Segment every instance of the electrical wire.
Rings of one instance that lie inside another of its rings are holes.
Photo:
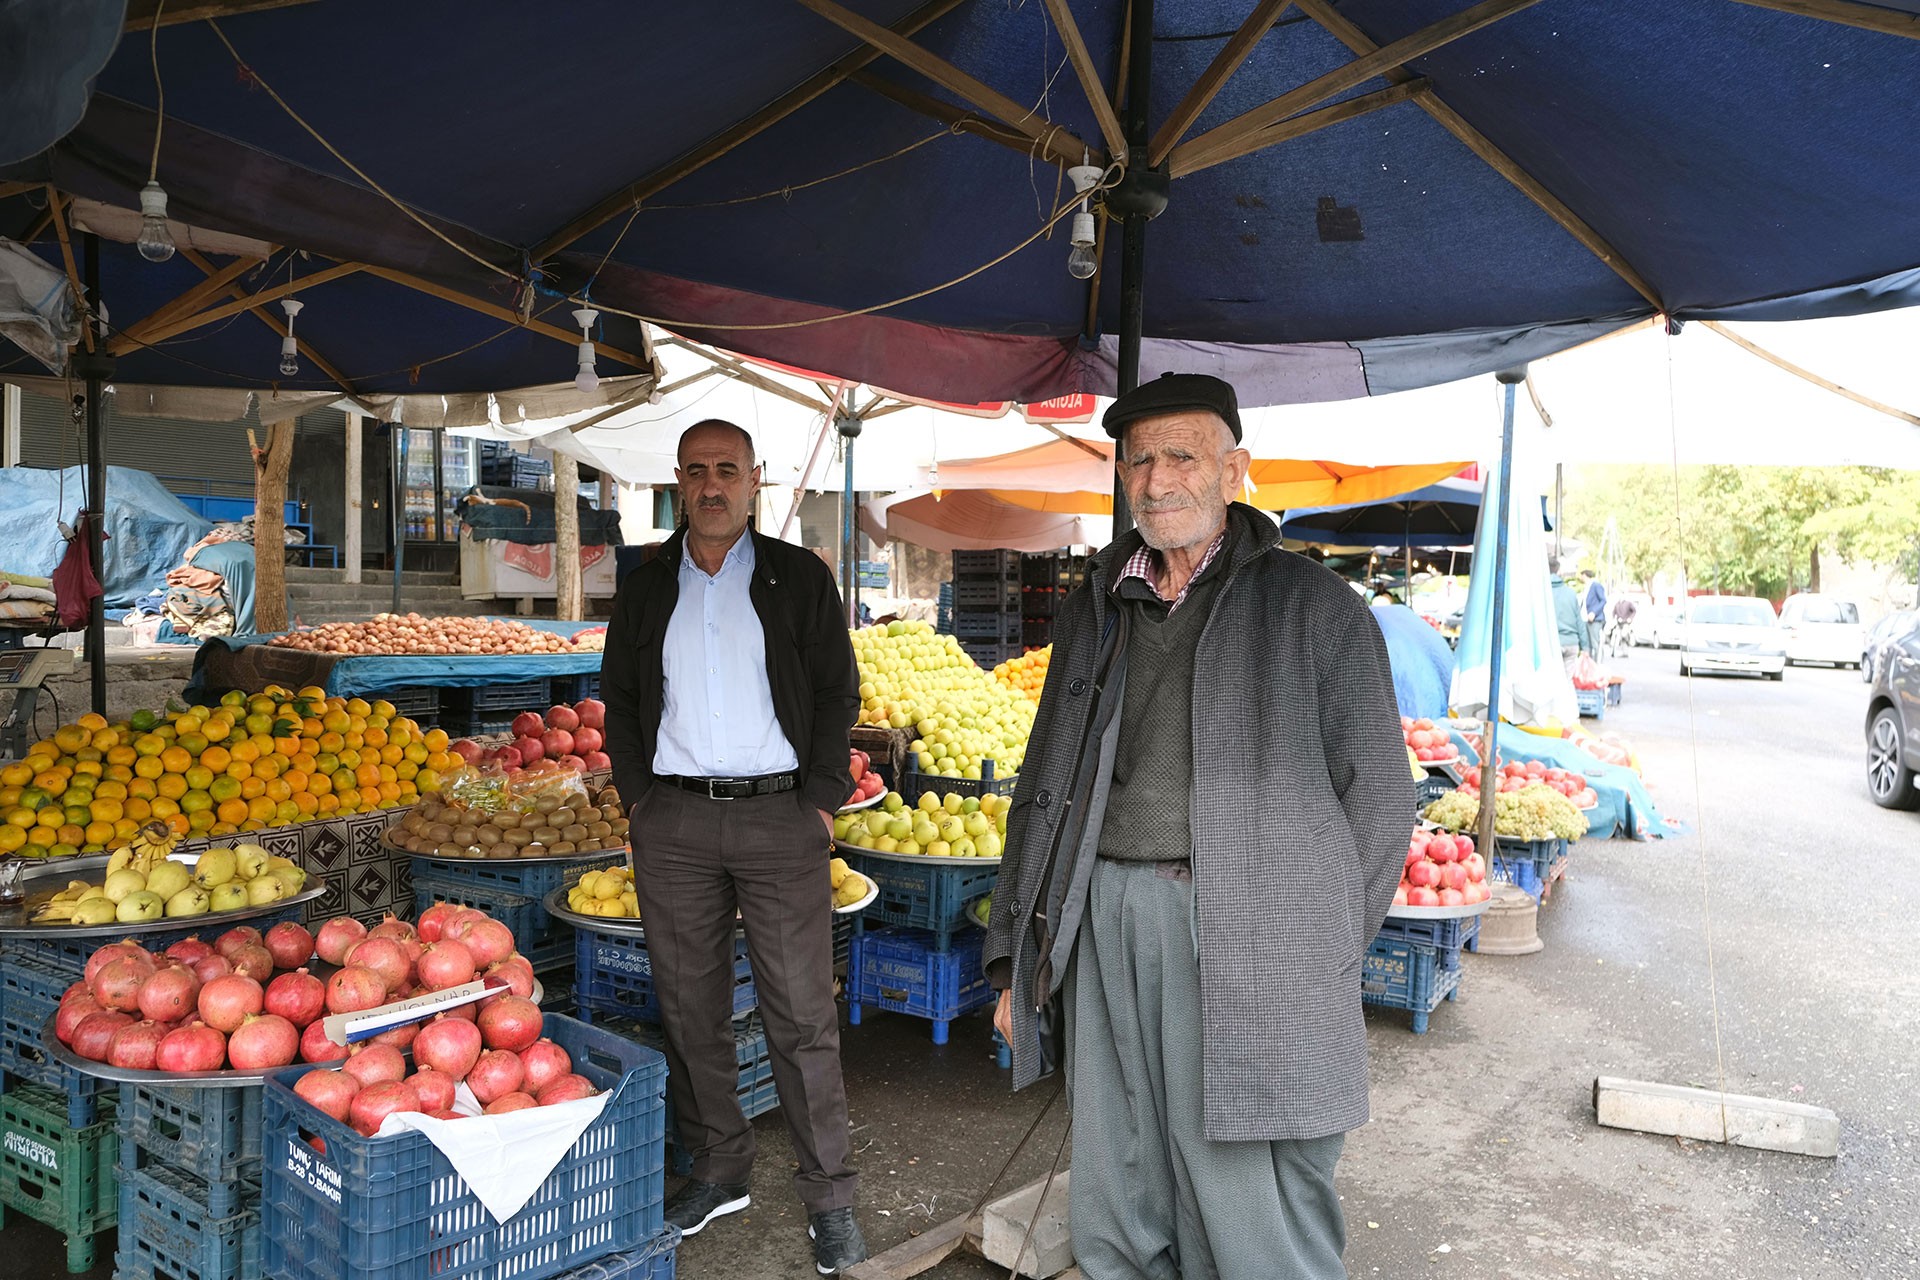
[[[157,181],[157,168],[165,117],[164,89],[157,56],[157,37],[166,0],[158,0],[150,29],[150,56],[157,99],[154,138],[148,180],[150,184]]]

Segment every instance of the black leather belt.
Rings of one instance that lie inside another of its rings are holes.
[[[794,772],[749,778],[661,776],[656,781],[715,800],[732,800],[793,791],[799,787],[799,774]]]

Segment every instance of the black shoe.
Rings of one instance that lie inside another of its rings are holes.
[[[667,1223],[680,1229],[683,1238],[696,1235],[715,1218],[743,1210],[751,1204],[748,1184],[718,1184],[694,1180],[687,1183],[664,1205],[664,1218]]]
[[[812,1239],[816,1269],[822,1275],[833,1275],[868,1258],[868,1248],[850,1207],[816,1213],[810,1216],[809,1234]]]

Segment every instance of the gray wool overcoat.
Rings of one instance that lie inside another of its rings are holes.
[[[1368,1118],[1368,1067],[1360,987],[1362,955],[1382,923],[1402,871],[1415,799],[1383,637],[1362,599],[1330,571],[1278,546],[1278,529],[1265,514],[1235,503],[1229,570],[1198,642],[1192,710],[1192,849],[1165,852],[1193,858],[1202,1007],[1205,1130],[1211,1140],[1308,1139],[1352,1130]],[[1110,584],[1142,539],[1131,531],[1095,557],[1085,586],[1069,595],[1057,620],[1048,678],[1016,790],[983,959],[996,986],[1012,988],[1014,1088],[1031,1085],[1040,1073],[1035,984],[1037,961],[1032,916],[1083,745],[1094,776],[1086,823],[1067,822],[1076,838],[1058,852],[1053,881],[1065,900],[1051,917],[1055,934],[1076,937],[1111,770],[1111,752],[1087,740],[1098,654],[1113,607]]]

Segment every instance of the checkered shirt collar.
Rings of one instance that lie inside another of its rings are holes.
[[[1116,591],[1129,578],[1138,578],[1145,582],[1158,598],[1169,605],[1169,616],[1185,601],[1193,587],[1218,555],[1227,540],[1224,528],[1211,544],[1198,566],[1177,595],[1170,600],[1161,592],[1154,575],[1154,550],[1144,545],[1129,558],[1114,585]]]

